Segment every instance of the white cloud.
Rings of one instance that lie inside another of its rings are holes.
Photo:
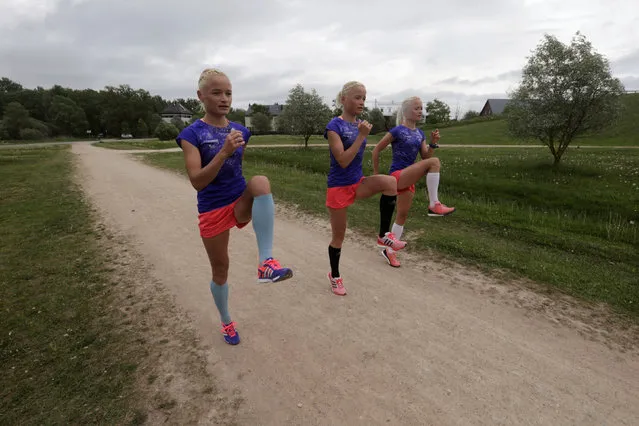
[[[452,0],[437,3],[414,0],[391,2],[378,0],[309,2],[298,0],[264,0],[247,4],[227,1],[203,2],[199,0],[166,1],[126,0],[3,0],[0,7],[0,76],[7,76],[29,87],[58,84],[79,88],[126,84],[171,98],[194,96],[199,71],[206,66],[219,66],[233,78],[236,106],[245,106],[250,102],[285,102],[288,90],[297,83],[316,89],[329,103],[344,82],[355,79],[366,83],[369,100],[400,102],[403,96],[417,94],[428,100],[436,95],[453,106],[479,109],[487,97],[501,97],[518,82],[520,68],[546,31],[567,42],[578,30],[585,34],[598,51],[610,58],[614,72],[630,86],[639,80],[639,11],[634,0],[601,1],[597,0],[527,0],[519,3],[509,0]]]

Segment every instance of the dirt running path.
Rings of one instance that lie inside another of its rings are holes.
[[[538,309],[554,302],[516,286],[499,284],[473,272],[432,262],[391,270],[376,251],[349,236],[341,261],[348,297],[332,296],[326,279],[329,230],[326,224],[302,218],[287,218],[279,211],[276,223],[275,255],[296,271],[294,279],[275,285],[258,285],[255,279],[257,250],[251,226],[231,234],[230,308],[244,341],[236,348],[224,344],[217,328],[218,320],[209,288],[210,269],[196,229],[195,194],[186,178],[147,166],[122,153],[79,144],[72,147],[79,156],[86,190],[106,221],[132,237],[139,252],[154,265],[156,278],[174,293],[177,303],[189,314],[209,351],[209,369],[224,387],[242,392],[239,423],[267,425],[370,425],[377,424],[408,425],[515,425],[636,425],[639,421],[639,357],[634,347],[619,348],[601,337],[602,331]]]

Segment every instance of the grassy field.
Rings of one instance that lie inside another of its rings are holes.
[[[134,141],[119,141],[95,143],[94,145],[98,147],[120,150],[136,150],[159,149],[165,149],[178,148],[178,145],[173,141],[146,140],[140,141],[132,140]],[[252,145],[296,145],[303,146],[303,138],[297,136],[285,135],[257,135],[251,137],[249,144]],[[312,136],[309,140],[309,144],[321,144],[326,145],[327,141],[321,136]],[[369,143],[373,144],[378,142],[383,135],[373,135],[368,138]]]
[[[0,289],[0,330],[0,361],[2,365],[0,380],[0,424],[120,424],[136,419],[131,398],[133,376],[140,354],[132,350],[126,341],[131,337],[118,330],[108,315],[111,287],[91,223],[90,210],[72,179],[72,155],[67,148],[54,148],[0,151]]]
[[[424,179],[417,186],[417,195],[405,230],[412,249],[432,256],[443,255],[455,260],[489,269],[498,268],[544,283],[570,294],[591,301],[604,301],[617,310],[637,317],[639,311],[639,152],[573,150],[559,169],[553,169],[550,155],[545,150],[467,149],[441,150],[437,153],[443,163],[440,200],[459,209],[454,215],[444,218],[431,218],[426,215],[427,205]],[[271,179],[276,197],[295,204],[303,211],[328,218],[324,203],[328,155],[326,148],[305,149],[273,149],[246,151],[245,175],[265,174]],[[378,196],[352,206],[349,215],[349,226],[374,235],[378,225]],[[184,169],[180,153],[145,154],[147,161],[158,166],[180,170]],[[371,174],[371,155],[368,149],[365,160],[365,174]],[[391,153],[387,149],[382,158],[383,170],[387,170]]]
[[[119,150],[143,150],[152,149],[157,150],[174,148],[178,148],[177,144],[173,141],[147,140],[134,140],[130,141],[114,141],[94,143],[93,145],[97,147]]]
[[[0,140],[0,145],[26,144],[42,143],[53,142],[80,141],[84,141],[92,139],[91,137],[80,138],[74,137],[62,136],[58,136],[60,137],[49,138],[37,140]]]
[[[591,146],[595,145],[606,146],[639,146],[639,94],[627,94],[622,97],[622,114],[619,121],[599,135],[587,135],[576,138],[570,146]],[[462,121],[459,126],[448,127],[441,130],[442,139],[440,144],[472,144],[485,145],[494,144],[498,145],[519,144],[540,144],[536,142],[524,142],[511,138],[508,134],[506,120],[495,120],[486,122],[465,125]],[[426,126],[425,131],[429,132],[432,128]]]

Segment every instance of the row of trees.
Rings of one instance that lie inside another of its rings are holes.
[[[56,85],[49,89],[42,88],[28,89],[5,77],[0,80],[0,139],[35,139],[47,137],[64,136],[84,137],[101,135],[115,137],[124,134],[131,134],[138,138],[152,135],[161,121],[160,114],[169,102],[159,96],[153,96],[146,90],[134,89],[127,85],[122,85],[117,87],[109,86],[99,91],[90,89],[80,90],[69,89]],[[176,101],[195,112],[200,112],[198,99],[177,99]]]
[[[272,128],[272,117],[267,106],[255,104],[251,106],[251,126],[256,134],[266,134],[272,132],[283,134],[292,134],[302,136],[306,146],[311,135],[323,133],[324,127],[330,118],[341,114],[342,110],[334,106],[331,110],[313,88],[308,93],[302,85],[298,84],[290,91],[283,112],[276,118],[276,128]],[[380,108],[369,109],[365,107],[364,111],[359,118],[369,121],[373,126],[371,134],[388,131],[395,126],[396,114],[385,116]],[[438,98],[426,104],[426,124],[443,124],[451,121],[450,114],[450,107]],[[463,118],[468,119],[476,117],[480,114],[475,111],[468,111]]]

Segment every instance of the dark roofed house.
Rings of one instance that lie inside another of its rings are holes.
[[[192,112],[182,105],[178,103],[171,103],[162,111],[161,115],[162,119],[166,122],[171,122],[174,118],[178,118],[187,123],[191,120],[193,116]]]
[[[499,115],[503,113],[505,108],[510,101],[510,99],[488,99],[486,102],[479,115],[482,116]]]
[[[280,104],[276,103],[271,105],[266,105],[268,110],[268,114],[271,118],[271,129],[273,130],[277,129],[277,119],[279,115],[283,112],[284,106]],[[253,130],[252,126],[251,117],[254,112],[251,104],[249,104],[246,114],[245,121],[245,126],[251,130]]]

